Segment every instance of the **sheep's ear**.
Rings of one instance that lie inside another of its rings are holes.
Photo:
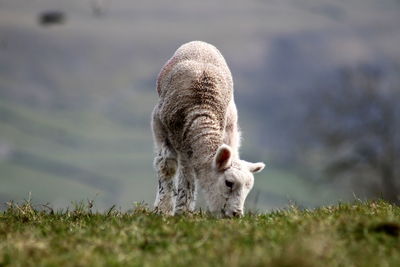
[[[214,161],[215,168],[219,171],[223,171],[230,167],[232,163],[232,153],[230,147],[224,144],[218,148]]]
[[[257,173],[263,170],[265,166],[265,164],[261,162],[257,162],[259,163],[249,163],[249,171],[253,173]]]

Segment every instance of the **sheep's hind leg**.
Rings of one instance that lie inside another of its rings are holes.
[[[193,170],[191,168],[183,167],[182,164],[179,170],[178,177],[178,190],[176,199],[175,212],[176,214],[180,214],[193,211],[195,207],[196,195],[195,175]]]
[[[176,193],[174,177],[176,172],[177,167],[177,163],[176,159],[169,151],[165,149],[161,149],[159,155],[155,158],[154,165],[157,172],[158,180],[158,186],[156,199],[154,204],[156,212],[161,214],[170,215],[174,214],[175,199]]]

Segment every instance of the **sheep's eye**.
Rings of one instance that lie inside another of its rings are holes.
[[[232,188],[234,184],[233,182],[226,180],[225,181],[225,185],[230,188]]]

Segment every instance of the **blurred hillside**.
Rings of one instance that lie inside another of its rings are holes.
[[[204,40],[217,46],[225,57],[233,73],[236,97],[244,140],[242,154],[246,160],[266,160],[268,168],[256,177],[256,186],[249,198],[249,207],[262,209],[281,206],[292,200],[306,206],[313,206],[353,196],[352,192],[362,192],[348,182],[326,181],[320,164],[322,156],[302,150],[314,141],[296,137],[306,134],[302,130],[310,99],[316,99],[315,87],[338,78],[337,73],[343,69],[361,65],[369,65],[391,74],[387,80],[398,77],[395,66],[400,60],[400,2],[393,0],[351,0],[347,2],[282,0],[256,1],[161,1],[95,0],[79,1],[31,0],[0,0],[0,202],[24,199],[31,191],[35,202],[48,202],[57,207],[62,207],[74,200],[95,199],[100,209],[115,204],[124,207],[131,206],[134,201],[153,202],[156,181],[152,168],[152,145],[149,117],[157,98],[155,90],[155,79],[161,67],[180,44],[193,40]],[[53,10],[63,12],[65,19],[61,24],[45,25],[40,23],[40,13]]]

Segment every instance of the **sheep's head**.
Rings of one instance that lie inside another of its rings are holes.
[[[203,173],[208,177],[204,177],[207,182],[202,186],[207,203],[211,212],[223,217],[235,217],[243,215],[245,199],[252,188],[254,183],[254,178],[253,173],[259,172],[265,167],[264,163],[252,163],[242,160],[233,158],[231,148],[225,144],[220,146],[213,160],[211,169],[209,169],[207,173]]]

